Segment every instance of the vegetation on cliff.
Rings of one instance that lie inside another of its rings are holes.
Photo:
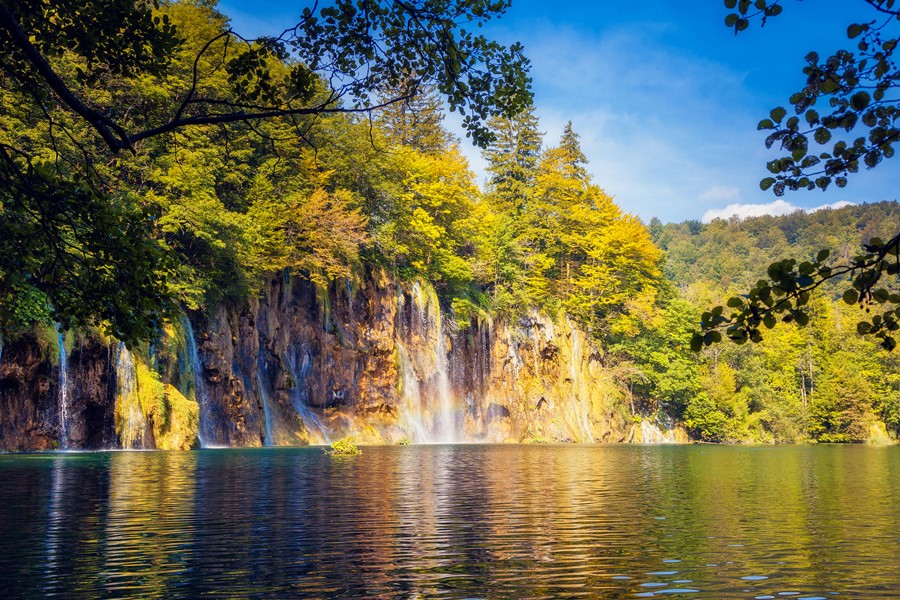
[[[697,354],[689,351],[704,308],[759,285],[759,265],[828,247],[847,260],[861,243],[891,236],[898,221],[897,205],[888,203],[785,217],[648,226],[621,209],[591,177],[572,122],[557,141],[546,141],[527,99],[527,65],[516,46],[506,49],[479,38],[464,38],[479,54],[467,65],[423,65],[403,53],[374,80],[354,81],[342,100],[333,98],[323,78],[313,74],[310,39],[348,43],[339,30],[341,15],[326,17],[321,31],[307,15],[308,37],[297,41],[301,58],[286,51],[285,40],[245,42],[231,32],[227,18],[207,2],[182,1],[139,10],[134,25],[166,49],[163,63],[128,53],[142,48],[108,48],[92,37],[68,48],[49,38],[43,45],[50,68],[78,91],[83,106],[104,107],[107,115],[93,121],[71,105],[10,33],[9,19],[27,17],[0,11],[0,42],[17,49],[2,60],[0,130],[0,323],[6,340],[36,325],[51,361],[60,341],[47,327],[99,325],[135,348],[135,386],[125,391],[116,421],[121,439],[131,441],[148,430],[163,447],[190,447],[199,429],[198,401],[185,381],[186,332],[177,324],[179,311],[201,314],[259,298],[267,278],[282,272],[314,282],[328,327],[329,289],[345,279],[349,290],[374,269],[391,275],[384,281],[425,282],[460,327],[495,316],[525,331],[540,313],[543,331],[565,330],[568,342],[542,346],[542,361],[568,351],[572,364],[552,394],[580,398],[579,410],[557,411],[570,440],[594,441],[590,416],[621,422],[683,422],[695,438],[711,441],[865,441],[883,422],[892,434],[900,433],[900,358],[855,335],[858,309],[839,303],[838,287],[828,282],[804,298],[806,329],[779,328],[755,347],[711,346]],[[443,120],[441,95],[469,112],[468,129],[485,148],[489,179],[482,191]],[[535,366],[534,397],[511,409],[538,412],[545,404],[542,371]],[[457,3],[477,20],[508,3]],[[471,100],[448,81],[461,69],[469,74]],[[583,373],[600,369],[604,383],[587,390]],[[122,61],[98,66],[96,52],[109,59],[114,50],[123,52]],[[436,338],[445,347],[441,312],[434,306]],[[403,5],[375,2],[385,20]],[[147,420],[142,426],[123,411],[132,404]],[[224,356],[214,360],[216,377],[231,366]],[[498,68],[508,78],[489,83],[483,78]],[[426,48],[432,61],[447,48]],[[238,386],[248,395],[253,379]],[[525,432],[543,440],[544,431]]]

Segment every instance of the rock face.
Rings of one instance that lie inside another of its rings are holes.
[[[539,442],[543,441],[610,442],[634,439],[632,417],[603,363],[603,355],[572,322],[535,315],[514,324],[492,322],[488,317],[462,327],[443,309],[434,291],[424,283],[401,284],[373,269],[357,285],[341,280],[324,289],[306,279],[277,276],[269,281],[262,296],[239,306],[219,307],[204,314],[193,314],[165,332],[161,341],[134,357],[89,336],[75,342],[70,351],[65,372],[32,339],[6,344],[0,361],[0,447],[5,450],[120,447],[189,447],[194,434],[204,446],[296,445],[327,442],[351,434],[359,443],[436,442]],[[66,403],[60,402],[61,380],[66,384]]]

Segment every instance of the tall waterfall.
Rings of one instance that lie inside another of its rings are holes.
[[[209,447],[214,436],[212,428],[214,417],[211,413],[211,408],[208,394],[203,376],[196,342],[191,322],[186,316],[182,316],[182,325],[185,335],[186,351],[191,367],[192,377],[188,379],[193,385],[192,391],[199,408],[199,440],[201,448]]]
[[[592,443],[593,439],[590,422],[590,409],[589,392],[583,382],[581,372],[583,361],[583,350],[584,346],[580,332],[571,320],[567,317],[567,323],[570,329],[572,347],[570,361],[570,371],[572,390],[576,401],[574,405],[581,443]]]
[[[134,359],[132,354],[123,343],[119,342],[117,349],[116,371],[117,379],[117,395],[115,412],[116,418],[116,428],[122,448],[128,449],[143,448],[144,436],[147,424],[140,402]]]
[[[304,424],[309,435],[311,443],[331,443],[332,437],[330,433],[316,413],[310,407],[304,389],[306,379],[311,375],[312,365],[308,354],[298,351],[296,345],[290,347],[288,355],[288,365],[294,384],[293,392],[290,397],[293,407]]]
[[[412,442],[419,443],[427,443],[431,441],[425,421],[425,409],[423,405],[419,380],[407,350],[403,344],[398,341],[397,346],[401,392],[403,404],[401,410],[400,427],[405,431]]]
[[[399,366],[406,414],[401,419],[406,425],[406,433],[416,441],[451,443],[460,441],[461,435],[449,374],[449,360],[439,300],[433,287],[417,281],[411,287],[414,313],[410,331],[405,332],[410,339],[397,339]],[[426,415],[430,416],[431,427],[427,435],[422,432],[428,428]]]
[[[265,435],[264,446],[270,446],[274,445],[272,433],[272,418],[270,404],[270,400],[266,391],[261,372],[262,366],[261,364],[257,371],[257,380],[259,388],[264,412],[265,422]],[[260,358],[259,363],[263,362]],[[263,355],[260,352],[260,357]]]
[[[59,385],[58,398],[60,425],[60,438],[59,447],[62,451],[68,449],[69,392],[67,355],[65,347],[65,337],[61,330],[58,330],[59,362]]]

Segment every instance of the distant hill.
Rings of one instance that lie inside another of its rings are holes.
[[[861,243],[873,237],[889,238],[900,229],[900,203],[891,201],[852,206],[836,209],[825,209],[810,213],[800,211],[786,216],[768,216],[743,219],[715,220],[707,224],[694,221],[663,225],[656,219],[651,221],[650,228],[654,241],[667,255],[664,271],[668,279],[681,288],[699,282],[707,282],[727,293],[746,290],[765,274],[765,269],[771,262],[784,258],[810,258],[823,248],[832,249],[832,257],[845,259],[858,253]]]

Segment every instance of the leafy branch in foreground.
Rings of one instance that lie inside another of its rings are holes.
[[[885,242],[875,237],[863,246],[865,253],[855,257],[847,264],[829,266],[827,262],[830,252],[822,249],[813,260],[798,263],[793,259],[787,259],[771,264],[768,269],[768,279],[761,279],[747,294],[729,298],[726,305],[734,311],[725,317],[725,307],[719,305],[701,316],[702,331],[693,335],[690,348],[695,351],[721,341],[723,334],[736,344],[762,341],[761,327],[772,329],[778,321],[806,326],[810,320],[806,309],[813,291],[829,280],[845,276],[853,283],[843,294],[843,300],[848,304],[858,304],[867,316],[856,325],[859,335],[872,335],[880,340],[880,345],[891,352],[897,345],[896,331],[900,330],[900,294],[885,287],[884,276],[897,277],[900,272],[900,234]]]
[[[900,117],[900,73],[894,56],[898,43],[896,28],[900,15],[896,0],[864,0],[874,10],[870,20],[851,23],[847,29],[848,40],[856,40],[856,50],[840,50],[823,60],[816,51],[806,54],[805,86],[789,98],[794,114],[780,106],[771,110],[769,117],[760,121],[757,129],[771,131],[765,141],[766,148],[779,147],[785,154],[766,163],[771,176],[761,179],[760,188],[781,196],[788,190],[825,190],[833,183],[841,189],[847,185],[848,175],[858,173],[862,164],[870,170],[895,154],[894,145],[900,138],[897,122]],[[762,340],[761,327],[772,328],[779,320],[804,325],[810,320],[806,308],[811,292],[830,279],[847,275],[853,284],[842,296],[850,304],[859,303],[870,315],[875,305],[898,304],[899,296],[877,286],[884,275],[897,277],[898,234],[885,243],[876,238],[863,246],[865,252],[845,265],[833,267],[824,264],[829,252],[822,250],[814,261],[783,260],[769,265],[769,280],[760,280],[748,294],[728,300],[728,306],[737,311],[725,318],[721,305],[702,316],[701,331],[691,340],[694,350],[721,341],[723,327],[727,336],[736,343]],[[738,33],[747,29],[751,20],[759,18],[762,25],[782,12],[781,0],[723,0],[730,11],[724,23]],[[859,322],[857,330],[862,335],[873,335],[890,351],[897,345],[893,334],[898,328],[899,311],[893,308]],[[853,131],[864,131],[864,135],[850,136]],[[820,151],[813,152],[810,146],[818,146]]]
[[[865,0],[874,10],[870,20],[848,24],[847,37],[857,45],[853,50],[842,49],[825,58],[813,51],[805,56],[807,64],[803,70],[806,80],[804,87],[789,98],[790,108],[776,107],[758,125],[758,129],[771,131],[765,142],[767,148],[779,147],[786,154],[768,162],[767,167],[771,175],[760,182],[760,187],[781,196],[788,190],[827,188],[833,183],[838,187],[846,187],[848,175],[858,173],[861,166],[871,169],[895,154],[895,144],[900,138],[897,121],[900,116],[900,98],[896,93],[900,85],[900,75],[895,58],[898,41],[896,27],[900,19],[900,9],[895,8],[895,0]],[[751,19],[760,17],[762,24],[783,11],[779,1],[724,0],[725,7],[738,11],[727,15],[725,23],[737,33],[747,28]],[[847,135],[860,129],[864,135]],[[819,146],[820,152],[813,151],[812,146]],[[791,109],[796,114],[787,116]]]
[[[508,9],[510,0],[346,0],[304,8],[299,23],[276,36],[246,39],[227,27],[206,41],[195,57],[191,83],[166,114],[153,122],[134,118],[114,104],[103,105],[89,99],[83,88],[104,80],[104,73],[125,76],[167,74],[171,55],[186,42],[159,6],[131,0],[106,0],[96,3],[72,0],[57,3],[13,0],[0,4],[0,73],[41,102],[53,97],[92,127],[110,152],[137,151],[137,142],[185,128],[342,113],[368,113],[417,96],[421,87],[434,86],[463,117],[463,125],[475,143],[484,147],[492,138],[485,122],[490,115],[515,115],[531,103],[529,64],[518,43],[506,47],[471,31]],[[66,51],[82,59],[73,76],[67,77],[55,61]],[[229,84],[222,90],[212,90],[203,82],[223,72]],[[286,76],[277,75],[273,63],[288,67]],[[378,93],[386,89],[395,91],[386,99]],[[197,68],[212,59],[213,69]]]

